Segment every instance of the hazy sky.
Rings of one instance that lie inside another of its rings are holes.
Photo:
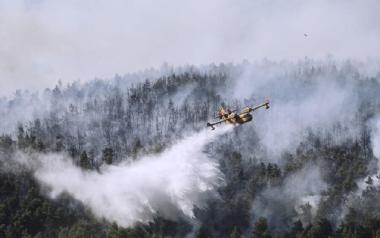
[[[0,95],[9,94],[18,88],[33,90],[55,85],[60,78],[64,83],[79,79],[83,81],[97,77],[110,77],[117,73],[122,74],[152,67],[159,67],[164,61],[174,65],[191,64],[207,64],[213,62],[240,62],[244,59],[252,60],[265,58],[277,60],[302,58],[306,56],[314,58],[323,58],[330,54],[337,58],[351,58],[364,60],[379,57],[380,47],[380,0],[321,0],[315,1],[293,0],[284,1],[278,0],[193,0],[189,1],[169,0],[69,0],[62,1],[49,0],[27,0],[21,1],[0,0]],[[303,37],[306,32],[309,37]]]

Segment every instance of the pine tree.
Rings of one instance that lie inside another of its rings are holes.
[[[102,158],[105,163],[109,165],[113,163],[113,159],[114,155],[113,149],[109,147],[106,148],[102,151],[103,155],[103,157]]]
[[[252,234],[252,238],[268,238],[272,237],[267,233],[268,226],[266,218],[260,217],[256,222],[254,226],[254,228]]]
[[[84,150],[80,156],[80,167],[84,169],[88,169],[88,170],[92,168],[91,162],[90,159],[87,154]]]

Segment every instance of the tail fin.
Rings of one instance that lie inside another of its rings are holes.
[[[221,120],[226,113],[227,113],[223,106],[220,106],[220,108],[218,112],[218,115]]]

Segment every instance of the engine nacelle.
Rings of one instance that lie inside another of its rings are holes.
[[[244,108],[241,112],[241,114],[248,113],[252,111],[252,108],[248,107]]]

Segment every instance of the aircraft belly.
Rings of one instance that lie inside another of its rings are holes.
[[[234,117],[233,119],[229,119],[228,122],[231,123],[236,123],[236,119]]]
[[[239,120],[240,118],[239,123],[243,124],[241,123],[245,123],[248,122],[252,120],[252,115],[248,113],[246,114],[241,114],[239,118]]]

